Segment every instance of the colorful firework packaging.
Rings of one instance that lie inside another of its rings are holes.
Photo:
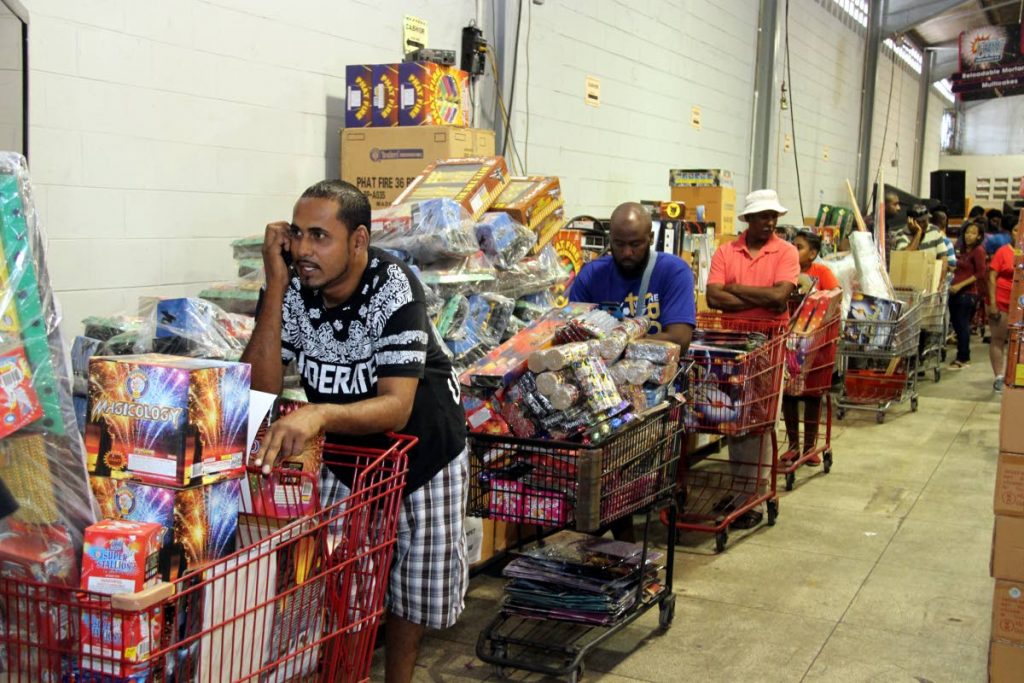
[[[234,551],[240,499],[240,480],[236,479],[181,489],[95,476],[89,479],[103,518],[136,522],[154,522],[160,524],[164,531],[159,561],[160,574],[165,580],[172,581],[203,564],[223,557]]]
[[[398,68],[398,87],[399,93],[398,124],[402,126],[469,126],[471,117],[469,106],[469,79],[467,73],[454,67],[441,65],[430,62],[410,62],[400,64]]]
[[[245,364],[152,355],[92,358],[90,362],[90,393],[85,438],[89,472],[96,475],[137,480],[158,485],[185,486],[198,482],[207,483],[240,476],[244,472],[251,368]]]
[[[479,220],[508,183],[508,169],[503,157],[491,156],[439,161],[429,165],[412,182],[393,203],[393,206],[410,202],[432,199],[452,199],[464,207],[473,221]]]
[[[538,231],[544,221],[557,209],[563,206],[564,202],[561,191],[559,178],[551,176],[529,176],[525,177],[512,177],[507,188],[500,194],[490,210],[508,214],[515,221],[534,231]]]

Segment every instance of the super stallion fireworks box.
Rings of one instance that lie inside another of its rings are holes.
[[[240,477],[244,473],[250,382],[250,365],[244,364],[150,354],[138,356],[93,357],[89,365],[89,396],[85,440],[90,474],[174,487],[182,487]]]

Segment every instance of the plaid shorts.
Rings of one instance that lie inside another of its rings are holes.
[[[398,616],[433,629],[443,629],[453,626],[464,609],[464,598],[468,585],[468,563],[464,526],[468,489],[469,468],[468,451],[464,451],[421,487],[402,498],[397,537],[386,599],[387,610]],[[348,496],[348,490],[325,466],[321,478],[321,497],[324,506]]]

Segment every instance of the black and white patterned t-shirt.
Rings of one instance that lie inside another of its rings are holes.
[[[406,493],[421,487],[465,448],[465,419],[460,403],[458,379],[427,318],[423,290],[418,280],[405,265],[378,249],[370,247],[366,271],[352,296],[343,305],[327,308],[319,291],[301,288],[298,278],[293,278],[284,299],[282,334],[282,359],[286,364],[295,358],[309,402],[318,403],[352,403],[377,396],[377,381],[383,377],[416,377],[420,379],[410,419],[403,432],[420,440],[410,452]],[[383,443],[380,437],[338,437],[339,442],[372,446]],[[345,469],[338,468],[338,475],[347,479]]]

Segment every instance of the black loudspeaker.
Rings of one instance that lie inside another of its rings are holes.
[[[965,181],[966,175],[964,170],[938,170],[930,173],[930,197],[939,201],[946,206],[950,217],[965,217],[965,200],[966,192]]]

